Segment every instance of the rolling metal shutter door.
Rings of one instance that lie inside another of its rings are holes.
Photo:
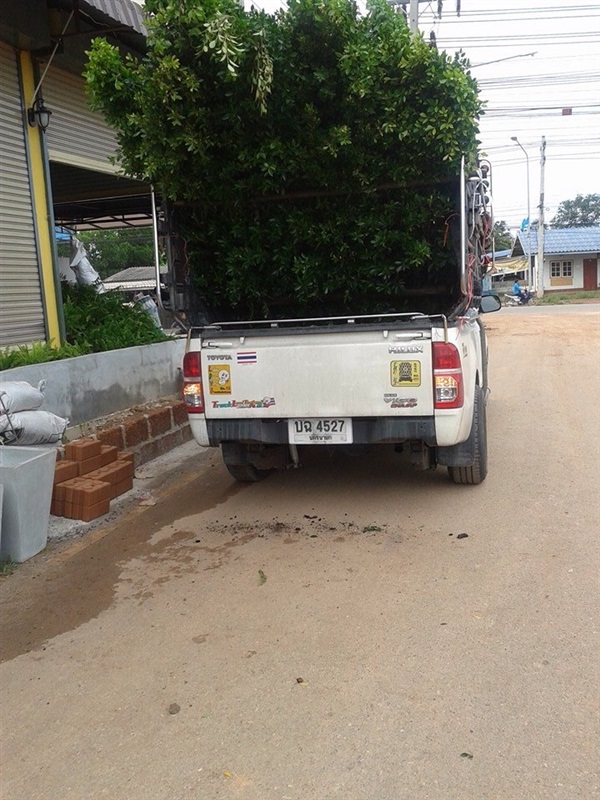
[[[115,132],[107,126],[102,116],[89,108],[82,77],[51,66],[44,81],[43,89],[44,101],[52,113],[51,123],[46,134],[49,156],[49,160],[53,161],[105,172],[115,173],[118,169],[108,160],[115,156],[117,147]]]
[[[28,343],[45,339],[46,335],[32,202],[30,189],[28,161],[24,135],[18,71],[15,50],[0,42],[0,346]]]

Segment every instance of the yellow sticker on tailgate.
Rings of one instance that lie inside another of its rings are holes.
[[[211,364],[208,366],[209,376],[209,390],[210,394],[231,394],[231,382],[230,365],[226,364]]]
[[[391,385],[395,387],[416,387],[421,385],[421,363],[417,360],[412,360],[408,361],[392,361],[390,364],[390,377]]]

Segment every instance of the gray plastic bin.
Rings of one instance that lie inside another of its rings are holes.
[[[54,469],[56,458],[56,448],[5,446],[0,448],[0,484],[4,486],[0,534],[0,559],[22,562],[43,550],[46,546],[53,485]]]

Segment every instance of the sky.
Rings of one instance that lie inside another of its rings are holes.
[[[444,0],[441,19],[437,17],[438,0],[421,0],[419,6],[419,28],[428,40],[431,30],[435,32],[439,49],[453,53],[462,48],[469,59],[488,108],[480,123],[481,150],[492,162],[494,216],[497,221],[504,220],[513,231],[520,226],[530,207],[532,221],[538,218],[540,199],[540,147],[543,135],[546,139],[544,210],[546,224],[551,221],[561,201],[573,199],[579,194],[600,193],[600,3],[589,0],[460,0],[461,14],[456,16],[457,0]],[[252,5],[271,13],[284,6],[285,0],[245,0],[247,8]],[[360,9],[366,11],[365,0],[357,0]],[[511,139],[512,135],[517,137],[525,152]],[[563,109],[571,109],[570,115],[563,115]],[[527,188],[529,174],[529,203]]]

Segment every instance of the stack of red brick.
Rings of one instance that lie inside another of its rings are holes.
[[[91,438],[82,438],[65,445],[64,458],[56,462],[51,511],[52,515],[89,521],[108,512],[111,500],[131,489],[133,485],[134,464],[133,453],[118,450],[115,446],[104,445],[98,440]]]

